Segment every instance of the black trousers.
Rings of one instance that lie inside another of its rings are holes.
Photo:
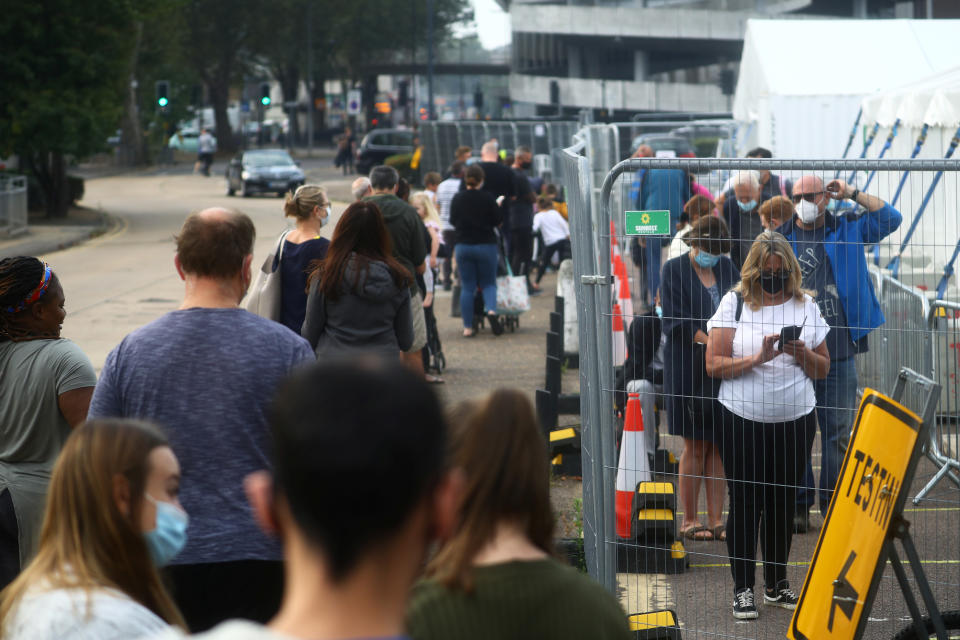
[[[538,271],[535,283],[539,284],[547,268],[551,262],[554,254],[559,253],[559,259],[561,262],[571,256],[570,239],[565,239],[544,247],[541,252]]]
[[[442,230],[443,242],[447,250],[448,256],[443,262],[442,266],[443,280],[446,283],[452,282],[451,278],[453,257],[455,255],[456,237],[456,231],[453,229]]]
[[[7,488],[0,492],[0,589],[4,588],[16,578],[20,572],[19,541],[19,528],[11,494]]]
[[[532,269],[533,239],[534,238],[532,228],[522,228],[520,229],[512,229],[510,233],[511,239],[510,245],[511,253],[511,265],[514,275],[526,275],[529,283],[529,274]]]
[[[773,589],[787,577],[786,569],[792,540],[797,488],[801,483],[816,431],[816,419],[814,411],[794,421],[774,423],[756,422],[739,417],[720,405],[723,427],[720,448],[730,499],[730,507],[727,525],[727,546],[735,590],[754,586],[758,540],[763,556],[763,571],[765,587]]]
[[[171,584],[174,598],[191,632],[195,633],[207,630],[230,618],[241,618],[265,624],[278,612],[282,600],[284,572],[282,561],[241,560],[227,562],[169,566],[165,572]]]

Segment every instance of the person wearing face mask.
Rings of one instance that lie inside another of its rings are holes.
[[[722,216],[728,223],[733,241],[731,247],[731,257],[738,269],[742,267],[743,261],[755,237],[764,230],[761,218],[758,214],[761,200],[761,192],[758,172],[752,171],[742,171],[735,174],[732,179],[734,197],[726,199],[722,208]]]
[[[759,235],[745,258],[740,283],[723,298],[708,325],[707,374],[722,379],[718,396],[722,436],[719,449],[727,476],[730,504],[727,526],[727,546],[734,583],[733,617],[740,620],[759,617],[754,598],[757,539],[763,552],[764,604],[794,610],[798,599],[787,580],[786,569],[791,542],[796,493],[815,434],[814,394],[813,381],[825,379],[831,363],[826,341],[829,328],[809,291],[802,289],[800,267],[786,238],[769,230]],[[790,341],[785,329],[798,338]]]
[[[34,257],[22,256],[0,260],[0,424],[4,430],[0,443],[0,588],[9,584],[32,557],[42,520],[47,485],[52,467],[70,431],[85,419],[97,378],[90,360],[76,344],[61,337],[61,327],[66,315],[64,291],[56,274],[49,265]]]
[[[691,251],[664,264],[662,291],[662,325],[666,340],[664,351],[664,381],[670,432],[683,438],[684,448],[680,458],[678,486],[683,513],[680,529],[682,535],[694,541],[724,539],[725,534],[722,520],[723,482],[724,473],[718,449],[713,393],[704,388],[702,372],[704,367],[707,321],[713,315],[723,296],[739,280],[739,273],[731,260],[722,254],[729,252],[731,243],[726,224],[718,217],[709,215],[699,218],[685,238]],[[702,479],[706,492],[708,526],[702,526],[696,513]]]
[[[167,569],[177,603],[191,629],[205,629],[232,615],[267,621],[277,610],[284,576],[279,545],[257,529],[243,497],[243,478],[253,471],[269,468],[267,411],[278,385],[293,369],[316,358],[308,342],[278,323],[237,307],[251,282],[255,230],[252,220],[243,213],[216,208],[189,215],[176,238],[175,268],[184,282],[185,293],[181,307],[128,334],[108,355],[90,405],[89,418],[131,418],[151,420],[162,426],[181,462],[184,481],[182,503],[191,517],[191,534],[186,546]]]
[[[802,533],[809,529],[809,510],[818,499],[821,514],[825,514],[840,471],[856,410],[858,382],[854,356],[867,350],[869,333],[885,321],[872,285],[864,253],[864,246],[879,242],[898,229],[902,221],[901,214],[878,197],[861,192],[842,180],[833,180],[826,184],[816,175],[805,175],[794,184],[792,197],[797,215],[780,229],[791,245],[800,265],[804,286],[816,292],[817,303],[831,328],[827,341],[832,360],[829,376],[815,384],[818,422],[821,430],[822,454],[818,493],[815,488],[813,472],[809,459],[802,489],[798,493],[798,509],[794,525],[795,531]],[[848,199],[866,210],[865,214],[837,216],[826,210],[831,199],[838,200]]]
[[[761,190],[760,201],[764,202],[776,196],[790,197],[792,185],[791,181],[781,176],[772,173],[767,169],[758,169],[758,174]],[[719,207],[728,199],[734,197],[733,188],[733,175],[725,183],[718,193],[716,200]],[[749,159],[772,159],[772,154],[768,149],[757,147],[747,152],[745,157]]]
[[[295,218],[296,227],[284,235],[284,246],[279,258],[281,279],[280,323],[299,335],[306,312],[307,275],[311,264],[324,258],[331,242],[320,236],[321,230],[330,220],[332,208],[324,187],[315,185],[303,185],[287,197],[284,207],[285,216]]]
[[[180,466],[165,436],[153,425],[140,421],[102,420],[83,423],[69,436],[52,474],[44,524],[35,558],[3,593],[0,603],[0,633],[9,640],[123,640],[159,633],[173,626],[185,629],[184,620],[161,581],[158,569],[171,561],[186,544],[189,519],[179,502]]]

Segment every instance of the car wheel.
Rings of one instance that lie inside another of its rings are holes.
[[[251,196],[252,192],[247,185],[246,181],[241,181],[241,195],[246,198]]]

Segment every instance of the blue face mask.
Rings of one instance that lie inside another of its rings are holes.
[[[738,201],[740,208],[744,211],[750,211],[754,209],[757,205],[756,200],[752,200],[747,202],[742,202]]]
[[[707,269],[711,269],[719,262],[720,256],[711,254],[701,250],[696,255],[694,259],[699,266]]]
[[[156,506],[156,525],[154,529],[143,534],[155,566],[160,567],[166,566],[185,546],[187,539],[188,515],[173,504],[162,501],[158,501],[151,496],[145,494],[146,498]]]
[[[662,306],[656,304],[655,308],[655,312],[657,316],[657,317],[662,319],[663,315],[663,311]]]

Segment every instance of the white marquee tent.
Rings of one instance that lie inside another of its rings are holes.
[[[942,73],[960,66],[960,20],[752,20],[748,21],[733,109],[734,118],[742,123],[741,149],[757,146],[769,147],[777,158],[840,158],[862,101],[877,92],[904,86],[920,78]],[[854,143],[849,156],[858,157],[864,141],[861,136]],[[863,117],[860,124],[872,127],[873,123]]]

